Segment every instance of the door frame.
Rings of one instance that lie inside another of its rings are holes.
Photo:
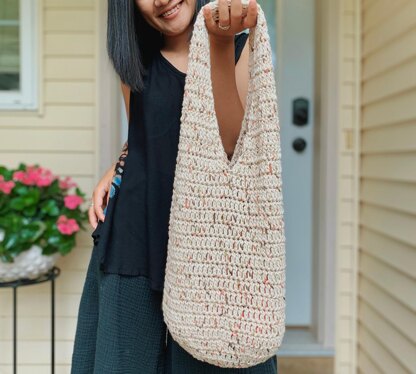
[[[278,356],[335,356],[336,336],[335,326],[337,282],[336,273],[336,264],[338,245],[337,241],[338,217],[338,194],[339,140],[341,104],[341,89],[342,85],[341,76],[342,37],[341,29],[342,25],[341,0],[315,0],[315,44],[316,48],[315,67],[315,103],[314,168],[316,177],[313,182],[313,212],[315,212],[313,222],[313,254],[312,317],[312,325],[309,331],[293,329],[288,329],[285,337],[287,344],[278,351]],[[277,0],[278,7],[282,0]]]
[[[316,78],[316,96],[317,102],[316,119],[317,127],[316,140],[318,144],[315,162],[318,177],[315,182],[314,195],[315,208],[317,213],[314,230],[315,236],[314,240],[315,254],[313,267],[316,275],[313,288],[316,292],[313,296],[314,303],[313,307],[315,324],[315,332],[318,342],[325,348],[335,346],[335,331],[336,263],[338,215],[337,210],[338,193],[339,137],[341,105],[341,45],[341,7],[340,0],[315,0],[316,10],[316,33],[317,61],[315,74]]]

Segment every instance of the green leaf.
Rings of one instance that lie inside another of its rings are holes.
[[[54,180],[50,186],[48,188],[48,193],[51,195],[60,195],[62,194],[61,189],[59,186],[59,182],[58,180]]]
[[[14,190],[18,195],[22,195],[27,194],[29,190],[28,186],[24,185],[20,185],[22,184],[18,185],[14,188]]]
[[[47,240],[48,244],[57,246],[58,245],[62,242],[62,235],[60,234],[52,234]]]
[[[31,243],[35,242],[42,236],[46,229],[46,224],[40,221],[35,221],[25,226],[24,226],[21,232],[21,239]]]
[[[86,194],[82,192],[79,188],[80,187],[76,187],[75,190],[77,195],[82,197],[85,198]]]
[[[19,231],[23,224],[23,217],[14,213],[13,213],[8,214],[3,216],[0,216],[0,226],[5,229],[7,230],[14,231]]]
[[[37,206],[35,205],[31,205],[33,206],[28,207],[23,210],[23,214],[27,217],[31,217],[35,216],[37,211]]]
[[[35,204],[39,202],[40,194],[40,190],[37,188],[33,188],[29,190],[25,197],[24,196],[27,205],[30,205]]]
[[[47,200],[46,202],[41,205],[41,212],[50,216],[56,217],[57,216],[60,214],[60,211],[56,201],[57,200]]]
[[[16,233],[6,233],[2,243],[4,247],[6,250],[10,250],[11,248],[16,247],[18,242],[19,242],[19,235]]]
[[[3,175],[5,180],[11,180],[14,172],[14,170],[8,170],[5,166],[1,165],[0,165],[0,175]]]
[[[21,198],[24,200],[25,207],[33,205],[37,203],[38,199],[36,199],[36,197],[28,195],[25,196]]]
[[[8,210],[9,212],[9,206],[8,202],[10,199],[11,198],[7,196],[9,195],[6,195],[0,192],[0,216],[4,216],[5,215]]]
[[[59,245],[59,252],[63,255],[65,255],[70,252],[75,245],[75,244],[74,240],[69,240]],[[71,238],[74,239],[74,237]]]
[[[3,176],[8,172],[8,168],[4,167],[6,166],[0,165],[0,175],[4,175]]]
[[[9,204],[11,209],[19,211],[23,210],[26,206],[26,203],[24,198],[22,197],[17,197],[10,200],[10,204]]]
[[[55,246],[50,245],[46,245],[42,247],[42,254],[47,255],[51,255],[57,252],[58,252],[58,248]]]

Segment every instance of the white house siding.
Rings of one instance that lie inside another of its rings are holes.
[[[361,157],[359,265],[358,326],[358,372],[367,374],[390,373],[416,373],[416,166],[416,0],[373,0],[364,1],[362,11],[362,88]]]
[[[96,67],[97,63],[96,0],[44,0],[37,2],[39,7],[40,43],[38,47],[40,55],[40,109],[35,112],[0,112],[0,163],[15,167],[20,162],[32,163],[36,162],[63,176],[71,176],[90,197],[96,180],[97,119]],[[56,281],[56,374],[69,373],[80,296],[92,247],[91,230],[87,222],[88,230],[77,237],[77,246],[72,253],[58,262],[62,274]],[[50,282],[39,285],[25,287],[18,290],[18,350],[19,374],[42,374],[50,372]],[[12,290],[2,289],[0,293],[0,373],[5,374],[12,373],[13,344],[12,337]]]
[[[355,373],[356,349],[355,351],[356,331],[354,327],[356,318],[356,298],[357,240],[358,194],[358,178],[359,152],[358,148],[359,110],[359,24],[360,1],[356,0],[340,0],[340,35],[339,39],[340,47],[340,128],[338,141],[339,147],[338,194],[337,236],[336,287],[336,343],[335,374]]]

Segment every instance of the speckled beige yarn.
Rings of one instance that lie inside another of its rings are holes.
[[[280,132],[276,91],[269,36],[263,11],[259,5],[257,26],[250,30],[249,39],[250,47],[249,66],[250,74],[248,100],[241,131],[233,157],[229,162],[223,147],[214,108],[210,68],[209,41],[202,10],[198,15],[192,36],[182,111],[179,145],[175,174],[169,225],[169,239],[162,307],[166,324],[174,340],[197,359],[222,367],[245,368],[264,362],[275,354],[281,344],[285,330],[285,246],[281,166]]]

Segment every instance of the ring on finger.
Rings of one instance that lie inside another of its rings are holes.
[[[229,30],[231,25],[229,24],[225,26],[223,26],[219,23],[218,22],[218,27],[222,30],[226,31]]]

